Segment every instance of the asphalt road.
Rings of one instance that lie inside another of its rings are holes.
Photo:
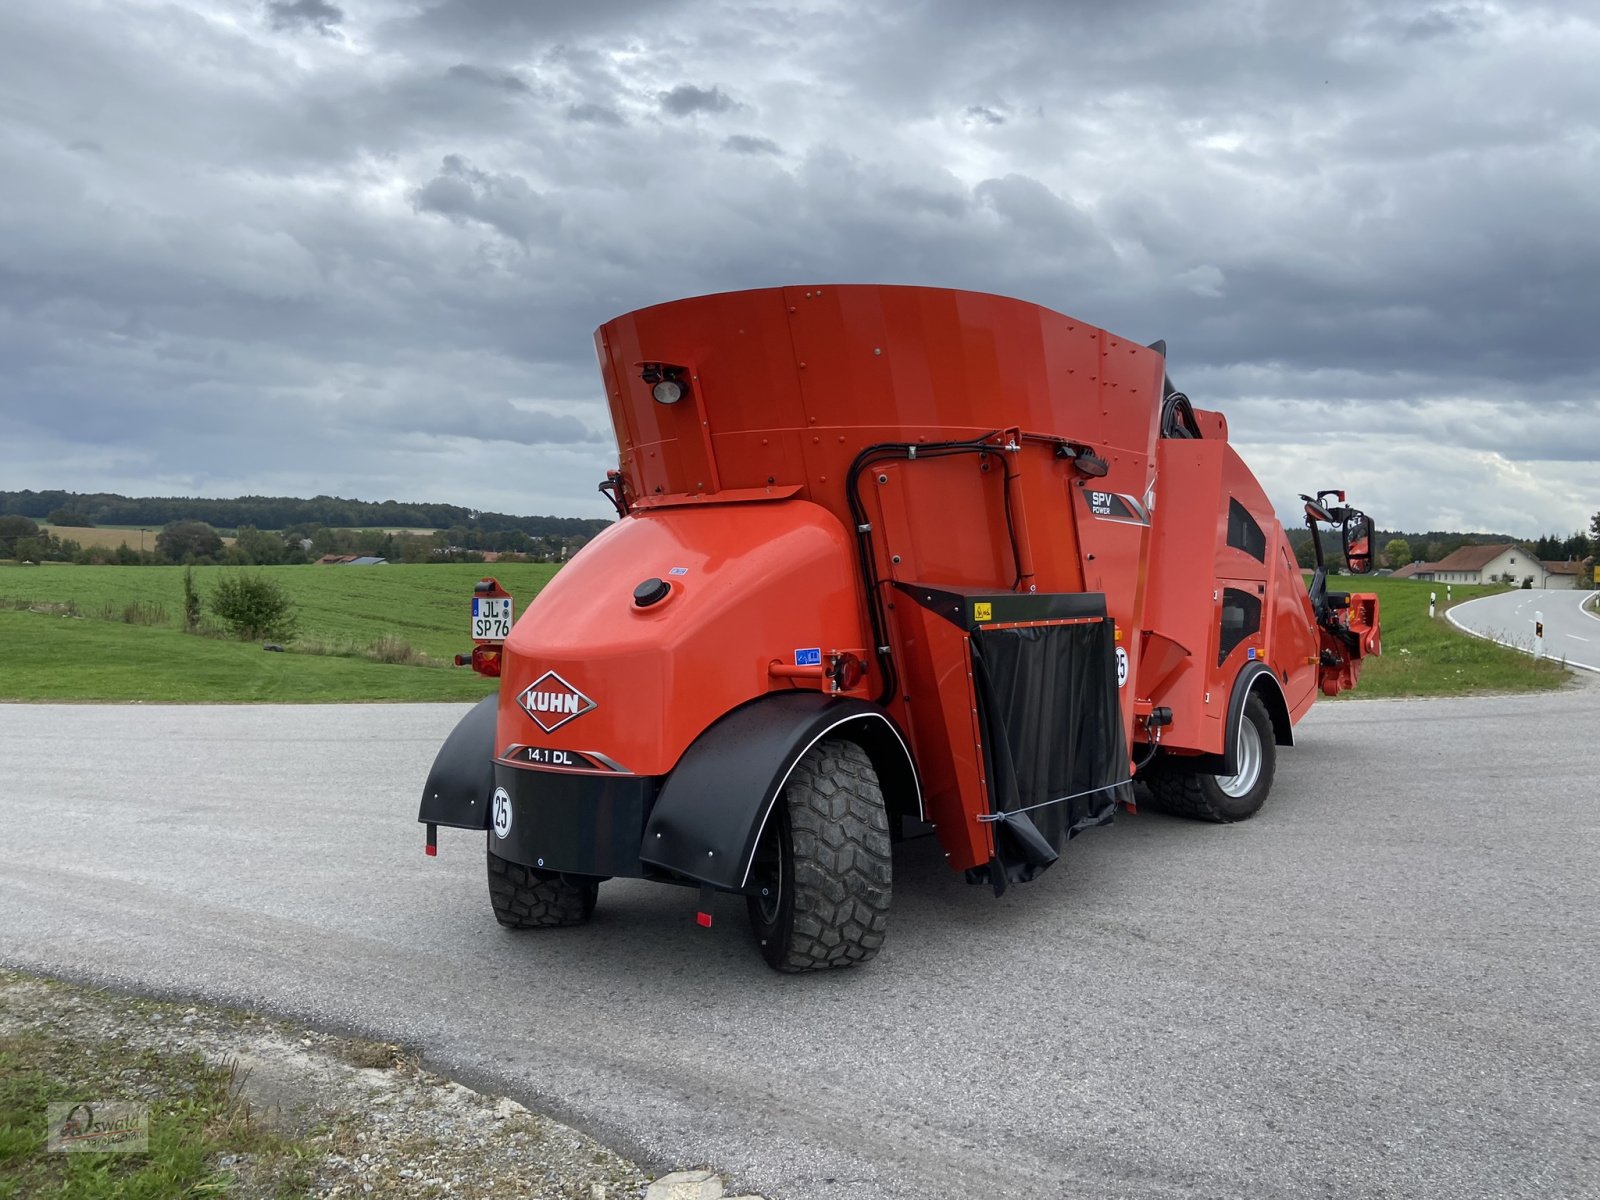
[[[1532,654],[1537,615],[1541,613],[1544,630],[1543,654],[1589,671],[1600,671],[1600,618],[1582,609],[1584,601],[1594,598],[1593,591],[1552,591],[1528,589],[1505,592],[1456,605],[1447,614],[1457,627]]]
[[[873,965],[835,976],[778,977],[749,946],[740,902],[725,898],[711,931],[695,926],[693,892],[631,882],[607,883],[588,929],[515,934],[497,928],[487,907],[480,836],[442,831],[441,858],[425,859],[414,812],[424,772],[461,706],[235,707],[0,706],[0,958],[8,965],[247,1006],[421,1045],[438,1068],[542,1106],[661,1166],[715,1165],[741,1186],[791,1198],[1064,1197],[1565,1197],[1600,1194],[1600,816],[1594,748],[1600,729],[1600,684],[1536,697],[1319,704],[1281,757],[1275,794],[1257,820],[1219,828],[1145,814],[1084,835],[1047,875],[999,899],[946,873],[931,841],[900,848],[890,943]]]

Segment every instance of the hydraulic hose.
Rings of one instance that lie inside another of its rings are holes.
[[[861,473],[874,463],[892,460],[911,460],[971,453],[982,454],[1000,453],[1000,447],[992,443],[999,431],[993,431],[974,440],[927,443],[879,443],[867,446],[853,459],[846,478],[847,500],[855,527],[859,560],[868,593],[868,611],[874,643],[873,651],[883,679],[883,685],[876,702],[884,707],[892,702],[898,687],[897,674],[889,648],[886,618],[882,610],[881,583],[872,551],[871,528],[858,486]],[[1014,554],[1016,550],[1015,535],[1011,528],[1008,495],[1007,522]]]

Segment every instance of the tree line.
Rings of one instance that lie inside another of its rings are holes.
[[[130,497],[108,493],[79,493],[62,490],[0,491],[0,514],[65,525],[115,525],[161,527],[180,521],[201,521],[216,528],[231,530],[246,526],[264,530],[284,530],[292,526],[450,529],[457,526],[479,534],[519,531],[533,538],[554,537],[566,539],[592,537],[610,522],[604,519],[546,516],[521,516],[473,509],[458,505],[388,501],[372,502],[326,496],[309,498],[246,496],[227,499],[188,497]],[[57,513],[77,520],[56,520]]]
[[[284,565],[312,562],[326,555],[366,555],[407,563],[483,561],[487,552],[518,556],[531,561],[564,561],[589,540],[586,535],[533,537],[519,529],[491,533],[461,526],[429,533],[392,533],[382,530],[337,529],[308,523],[270,531],[247,525],[238,527],[230,542],[210,523],[190,520],[173,521],[155,531],[149,547],[84,545],[69,536],[62,536],[23,515],[0,515],[0,558],[31,562],[71,562],[88,565],[220,564],[238,566]]]
[[[1548,534],[1535,539],[1520,538],[1509,534],[1438,531],[1412,532],[1389,530],[1377,530],[1378,566],[1397,569],[1417,561],[1436,563],[1463,546],[1512,543],[1524,545],[1541,561],[1579,561],[1600,554],[1600,511],[1591,520],[1589,531],[1578,530],[1568,535]],[[1315,560],[1309,531],[1303,528],[1287,530],[1300,567],[1314,567]],[[1331,564],[1339,562],[1340,554],[1336,539],[1324,532],[1324,552]]]

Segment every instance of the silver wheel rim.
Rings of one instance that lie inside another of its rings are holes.
[[[1260,733],[1253,721],[1246,717],[1241,722],[1239,741],[1237,751],[1238,773],[1231,776],[1216,776],[1216,784],[1223,793],[1231,798],[1240,798],[1248,794],[1258,782],[1262,768],[1263,752]]]

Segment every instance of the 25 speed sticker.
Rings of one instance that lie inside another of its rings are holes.
[[[498,838],[505,839],[509,834],[513,821],[511,800],[505,788],[497,787],[493,795],[491,811],[492,828]]]

